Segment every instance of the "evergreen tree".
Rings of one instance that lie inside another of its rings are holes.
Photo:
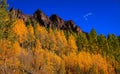
[[[97,41],[97,34],[95,29],[92,29],[89,35],[89,42],[92,43],[96,43]]]
[[[120,47],[120,36],[118,36],[119,45]]]
[[[80,33],[77,37],[76,43],[79,51],[83,50],[88,51],[86,50],[88,45],[88,41],[85,33]]]
[[[98,49],[97,42],[97,34],[95,30],[96,29],[92,29],[88,36],[89,42],[89,48],[91,52],[96,53],[97,53]]]
[[[8,22],[8,16],[7,7],[6,0],[0,0],[0,38],[3,38],[5,35],[5,31],[8,29],[6,29]]]
[[[102,34],[100,35],[98,35],[97,38],[97,42],[99,49],[99,51],[98,52],[104,55],[108,53],[109,49],[108,42],[107,43],[107,38]]]
[[[8,5],[7,4],[6,0],[0,0],[0,8],[2,8],[6,10],[7,10]]]
[[[119,42],[117,37],[113,34],[108,34],[108,41],[109,47],[111,52],[114,52],[118,50],[119,48]]]

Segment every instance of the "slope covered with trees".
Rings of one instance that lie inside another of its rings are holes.
[[[96,31],[93,28],[90,33],[86,33],[82,32],[78,34],[76,32],[72,31],[60,30],[61,29],[51,27],[51,28],[44,27],[42,23],[34,21],[35,22],[26,22],[25,23],[23,19],[15,18],[9,18],[9,13],[8,15],[6,0],[2,0],[4,1],[0,1],[0,74],[119,74],[120,72],[120,37],[115,36],[114,34],[109,34],[107,38],[103,35],[97,35]]]

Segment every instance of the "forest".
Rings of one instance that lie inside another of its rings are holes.
[[[36,22],[32,23],[29,20],[29,23],[17,18],[11,19],[9,16],[7,7],[6,0],[0,0],[0,74],[120,74],[120,36],[117,36],[113,34],[108,34],[108,36],[106,36],[102,34],[98,35],[94,29],[91,30],[90,33],[85,33],[83,32],[79,34],[77,34],[74,32],[61,30],[56,28],[48,28],[44,27],[41,23]]]

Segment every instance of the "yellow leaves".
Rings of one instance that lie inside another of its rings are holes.
[[[13,45],[13,50],[11,51],[14,51],[14,55],[19,56],[21,52],[21,48],[18,42],[16,41]]]
[[[105,58],[104,58],[99,54],[94,54],[96,55],[92,54],[91,54],[87,52],[80,52],[78,55],[74,53],[70,53],[68,56],[62,55],[63,60],[65,64],[65,66],[67,70],[68,71],[73,73],[77,71],[78,70],[74,69],[79,67],[80,71],[84,73],[89,73],[87,74],[91,73],[95,73],[98,74],[102,73],[107,74],[110,72],[108,70],[110,69],[111,65],[107,62]],[[112,68],[111,70],[113,71]],[[96,72],[93,72],[94,71]]]
[[[4,66],[5,68],[9,70],[9,68],[14,67],[14,68],[18,68],[20,64],[20,62],[18,58],[20,54],[20,52],[21,50],[18,42],[15,42],[15,43],[8,40],[3,40],[5,39],[1,40],[0,41],[0,65]]]
[[[0,57],[3,59],[8,58],[13,55],[11,54],[12,52],[11,50],[12,46],[10,41],[6,40],[2,39],[4,40],[0,40]]]
[[[49,44],[49,48],[48,49],[55,51],[57,48],[56,44],[57,44],[55,35],[52,29],[49,29],[48,37],[49,39],[48,38],[49,42],[48,40]]]
[[[95,65],[97,69],[101,69],[106,73],[104,74],[108,74],[107,71],[107,63],[105,59],[103,58],[102,57],[100,54],[96,54],[98,55],[94,55],[93,58],[94,62],[93,60],[93,65]]]
[[[92,56],[87,52],[80,52],[78,56],[78,63],[81,69],[85,69],[85,71],[88,71],[92,64],[92,57],[91,59]]]
[[[70,52],[76,52],[77,50],[77,48],[75,40],[73,36],[71,34],[68,39],[68,47]]]
[[[46,31],[45,27],[43,27],[38,24],[36,24],[36,32],[38,36],[43,36],[43,38],[45,33],[45,35],[49,33]]]
[[[41,26],[38,24],[36,26],[36,35],[37,37],[40,41],[42,48],[45,48],[43,49],[48,48],[49,44],[48,46],[48,33],[45,28]]]
[[[95,54],[91,54],[88,52],[83,52],[83,51],[88,49],[84,48],[83,48],[84,50],[80,52],[77,52],[76,40],[75,40],[74,36],[70,35],[67,40],[65,36],[63,31],[58,30],[55,32],[51,29],[47,30],[46,28],[41,26],[38,24],[34,26],[34,30],[31,24],[26,27],[23,21],[24,20],[17,20],[14,24],[13,29],[12,29],[18,38],[18,40],[16,40],[13,42],[12,42],[9,40],[0,40],[0,65],[5,64],[7,63],[8,67],[8,68],[12,66],[16,67],[19,71],[19,67],[23,69],[29,71],[34,73],[32,74],[38,74],[36,73],[45,74],[55,74],[61,72],[62,74],[66,72],[67,74],[71,73],[72,74],[77,74],[81,72],[84,74],[102,74],[100,73],[106,74],[113,73],[110,71],[114,71],[113,65],[115,68],[115,66],[117,62],[116,61],[111,62],[113,63],[114,62],[114,64],[109,63],[108,61],[95,51],[97,53]],[[96,49],[99,49],[95,45],[91,47]],[[20,47],[22,46],[21,43],[23,43],[23,46],[26,48]],[[21,72],[22,74],[25,72]]]
[[[59,30],[55,33],[56,39],[56,40],[57,51],[59,54],[60,55],[64,53],[65,53],[67,45],[67,41],[63,32],[64,31],[59,31]]]
[[[39,40],[40,39],[36,39],[35,46],[36,44],[36,50],[41,50],[42,49],[41,44]]]
[[[62,44],[66,44],[67,42],[64,34],[63,31],[60,31],[58,30],[55,35],[56,37],[56,39],[58,43],[56,43],[62,47]]]
[[[62,56],[64,61],[65,65],[70,68],[71,66],[71,68],[74,67],[75,68],[76,67],[78,63],[76,54],[74,53],[70,53],[69,56],[65,56],[65,55]]]
[[[25,25],[23,20],[16,20],[14,24],[13,31],[18,37],[18,39],[20,43],[26,40],[27,38],[28,30],[27,32],[27,27]]]
[[[34,29],[33,29],[32,25],[28,25],[30,26],[27,26],[27,29],[29,33],[29,35],[31,38],[32,39],[36,38],[35,37],[34,33]]]
[[[92,68],[94,65],[94,70],[97,71],[95,72],[99,74],[101,71],[105,74],[109,74],[108,73],[107,69],[108,71],[108,65],[105,59],[99,54],[92,55],[87,52],[80,52],[78,56],[79,61],[78,59],[78,61],[80,68],[86,71],[89,71],[91,67]]]
[[[7,40],[0,40],[0,57],[3,58],[4,57],[5,58],[9,58],[15,56],[16,57],[20,55],[21,51],[21,49],[18,42],[16,42],[12,44],[13,43]]]
[[[44,55],[47,57],[45,58],[46,62],[47,65],[49,66],[47,67],[52,69],[50,70],[57,71],[60,69],[61,59],[60,57],[53,53],[48,51],[47,52],[46,50]]]

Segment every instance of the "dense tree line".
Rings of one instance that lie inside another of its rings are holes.
[[[73,32],[64,31],[56,29],[42,27],[40,23],[27,23],[27,26],[26,24],[23,20],[19,19],[10,19],[8,15],[7,8],[6,0],[0,0],[0,74],[119,74],[120,72],[120,36],[118,37],[113,34],[108,34],[108,36],[107,37],[102,34],[98,36],[96,32],[93,28],[90,33],[80,33],[79,35]]]

